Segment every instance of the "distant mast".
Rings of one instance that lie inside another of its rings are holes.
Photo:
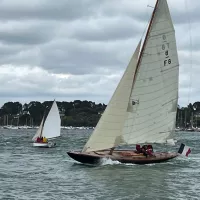
[[[147,32],[142,46],[141,52],[140,52],[136,68],[136,71],[134,75],[133,84],[133,86],[136,78],[136,77],[139,66],[141,62],[142,57],[147,41],[148,35],[149,37],[150,30],[155,14],[158,4],[159,0],[157,0],[151,17],[150,22],[148,26]]]

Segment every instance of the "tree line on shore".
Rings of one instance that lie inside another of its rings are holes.
[[[194,103],[189,103],[188,106],[184,107],[182,107],[178,106],[177,111],[176,122],[176,126],[182,128],[188,128],[193,126],[196,127],[200,127],[200,102],[196,102]]]
[[[22,105],[20,102],[7,102],[1,107],[0,112],[0,125],[3,126],[7,125],[22,126],[26,125],[29,126],[38,126],[40,123],[45,112],[49,111],[52,105],[53,101],[46,101],[42,103],[37,101],[31,101],[30,103],[26,103]],[[96,125],[98,121],[106,107],[106,105],[101,103],[97,104],[91,101],[84,101],[76,100],[72,102],[67,102],[63,101],[61,102],[57,101],[58,106],[61,118],[61,126],[90,126],[92,127]]]
[[[42,103],[37,101],[31,101],[30,103],[26,103],[22,105],[20,102],[6,102],[0,109],[0,125],[3,126],[7,125],[22,126],[26,125],[31,126],[38,126],[41,121],[45,111],[48,112],[52,105],[53,101],[46,101]],[[69,102],[61,101],[63,102],[56,101],[60,112],[61,120],[61,126],[95,126],[99,120],[107,105],[101,103],[97,104],[91,101],[85,101],[75,100],[73,102]],[[200,102],[196,102],[192,104],[190,103],[187,107],[182,107],[178,106],[177,110],[176,125],[178,127],[189,127],[193,125],[196,126],[200,126]]]

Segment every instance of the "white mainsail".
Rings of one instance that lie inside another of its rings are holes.
[[[85,146],[83,150],[85,152],[105,149],[115,147],[121,144],[150,143],[165,143],[174,129],[175,127],[178,93],[178,86],[179,66],[174,27],[171,18],[168,6],[166,0],[158,0],[152,16],[151,21],[139,59],[137,61],[139,50],[139,44],[118,86],[98,124]]]
[[[176,44],[175,33],[169,10],[166,0],[159,0],[155,9],[155,11],[146,41],[143,52],[141,52],[141,57],[133,87],[131,98],[139,102],[135,105],[132,113],[129,113],[123,131],[123,136],[124,140],[127,144],[146,143],[146,142],[153,143],[165,143],[174,129],[175,127],[178,93],[179,64]]]
[[[140,49],[141,41],[140,41],[135,51],[123,76],[108,105],[101,118],[94,131],[84,148],[83,151],[92,151],[101,149],[110,148],[114,146],[118,146],[119,144],[123,142],[122,140],[121,142],[122,136],[121,138],[122,131],[124,124],[124,122],[127,116],[127,106],[129,102],[129,98],[131,94],[131,90],[133,82],[133,79],[137,63],[139,53]]]
[[[59,111],[57,106],[56,101],[54,101],[50,111],[49,112],[44,124],[42,132],[42,136],[48,138],[48,139],[58,137],[60,136],[61,122]]]
[[[44,120],[44,116],[39,127],[36,133],[33,137],[32,140],[35,141],[36,139],[42,135],[42,131]]]

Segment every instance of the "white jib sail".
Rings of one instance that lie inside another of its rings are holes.
[[[32,139],[34,141],[39,137],[42,135],[42,129],[44,120],[44,116],[39,127],[36,133]]]
[[[153,143],[165,143],[168,138],[175,127],[176,116],[178,95],[179,64],[176,44],[175,33],[169,10],[166,0],[159,0],[156,8],[154,17],[151,25],[149,34],[147,37],[146,44],[142,53],[141,51],[141,61],[138,67],[136,78],[133,87],[131,98],[132,101],[137,102],[133,106],[133,111],[129,113],[123,131],[123,139],[127,144],[146,143],[146,142]]]
[[[56,101],[54,101],[50,111],[49,112],[44,124],[42,134],[42,136],[48,138],[48,139],[51,138],[59,137],[60,135],[61,125],[61,121],[59,111],[57,106]]]
[[[124,122],[127,116],[127,106],[129,102],[133,80],[134,75],[138,58],[141,43],[140,41],[129,63],[124,74],[119,83],[106,109],[100,119],[94,131],[83,149],[84,152],[99,150],[114,147],[112,146],[117,146],[121,143],[123,142],[121,137],[122,131],[124,124]]]

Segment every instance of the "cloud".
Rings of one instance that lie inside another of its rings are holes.
[[[38,67],[16,66],[7,65],[1,67],[0,76],[0,86],[1,84],[0,97],[4,100],[6,96],[9,100],[20,99],[21,102],[24,102],[24,97],[30,101],[36,99],[60,99],[72,101],[75,99],[87,100],[87,96],[95,98],[96,102],[101,102],[98,98],[101,100],[109,98],[112,92],[116,86],[118,80],[120,76],[118,73],[109,75],[88,75],[90,74],[84,76],[80,75],[64,74],[57,74],[51,73]]]
[[[144,36],[153,8],[146,5],[155,6],[155,0],[142,0],[138,1],[124,0],[75,0],[71,1],[67,0],[34,0],[30,1],[18,0],[0,0],[0,96],[1,94],[0,104],[10,100],[19,100],[23,102],[34,100],[49,100],[55,98],[62,100],[86,99],[104,103],[108,102],[140,39]],[[200,2],[195,1],[191,4],[189,0],[168,0],[168,2],[174,23],[180,64],[180,81],[179,104],[186,105],[190,101],[196,101],[200,99],[198,86],[199,82],[198,74],[200,61],[199,54],[200,49],[199,22],[199,15]]]
[[[51,40],[54,36],[55,31],[54,29],[55,25],[43,22],[41,22],[38,25],[38,21],[26,21],[26,23],[22,22],[14,21],[10,21],[5,23],[1,23],[0,30],[0,39],[1,43],[5,44],[16,45],[14,44],[31,45],[36,45],[51,41]]]
[[[70,29],[72,28],[71,37],[81,41],[104,41],[102,42],[109,41],[124,40],[132,38],[135,36],[139,36],[143,29],[143,26],[138,21],[126,16],[124,17],[115,16],[115,17],[108,18],[110,17],[103,17],[99,19],[93,19],[73,22]],[[121,24],[121,26],[118,25]],[[137,29],[134,28],[137,27]]]
[[[87,0],[75,0],[71,1],[67,0],[56,1],[52,0],[35,0],[28,2],[30,1],[18,0],[19,1],[11,0],[1,0],[0,5],[1,5],[0,10],[0,18],[6,20],[11,20],[15,19],[24,20],[30,19],[47,20],[74,20],[82,18],[86,18],[90,16],[95,13],[96,9],[98,9],[98,5],[97,1]],[[102,0],[103,3],[104,0]]]

